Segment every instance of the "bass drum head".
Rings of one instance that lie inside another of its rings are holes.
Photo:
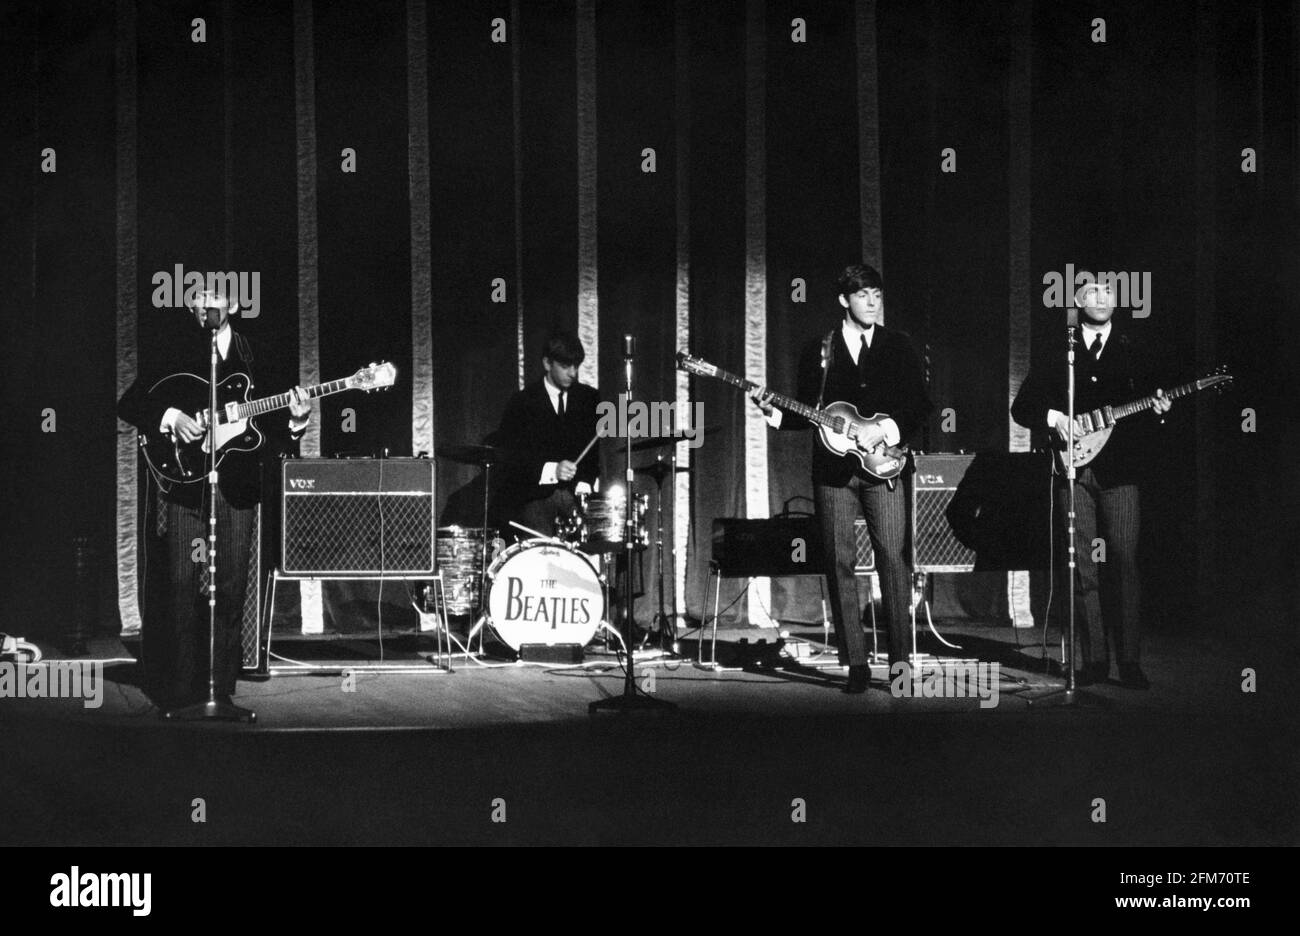
[[[525,644],[573,644],[584,646],[591,641],[605,615],[604,594],[598,573],[587,557],[566,544],[553,540],[529,540],[514,545],[501,554],[488,571],[489,621],[498,636],[516,652]]]

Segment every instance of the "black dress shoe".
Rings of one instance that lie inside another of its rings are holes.
[[[848,694],[862,694],[870,687],[871,673],[869,665],[865,664],[850,665],[849,670],[848,681],[843,691]]]
[[[1126,688],[1141,690],[1146,690],[1150,688],[1150,683],[1137,663],[1121,663],[1119,669],[1120,685]]]

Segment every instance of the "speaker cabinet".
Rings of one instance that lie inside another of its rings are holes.
[[[983,452],[976,454],[918,454],[915,459],[912,512],[916,570],[922,572],[972,572],[1047,568],[1052,481],[1049,453]]]
[[[435,569],[435,530],[434,462],[430,459],[402,458],[394,459],[288,459],[282,465],[282,537],[281,570],[288,574],[315,576],[363,576],[433,574]]]

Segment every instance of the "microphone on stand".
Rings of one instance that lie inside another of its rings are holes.
[[[624,358],[629,360],[635,358],[635,337],[629,334],[623,336],[623,344],[624,348],[623,353]]]

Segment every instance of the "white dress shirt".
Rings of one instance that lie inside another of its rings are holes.
[[[1089,351],[1096,335],[1100,335],[1102,343],[1096,354],[1098,360],[1107,346],[1112,329],[1112,322],[1108,320],[1100,325],[1087,321],[1081,321],[1080,338],[1085,350]],[[1058,416],[1062,420],[1066,419],[1065,413],[1049,408],[1046,418],[1049,429],[1056,425]],[[1094,382],[1097,377],[1093,376]]]
[[[558,484],[558,461],[550,461],[543,465],[538,485],[553,485]],[[559,416],[560,388],[552,382],[548,373],[543,378],[543,385],[548,395],[553,411]],[[584,481],[577,481],[574,489],[576,494],[590,493],[592,489],[590,484]],[[566,412],[571,403],[570,392],[565,390],[566,398],[565,402]]]

